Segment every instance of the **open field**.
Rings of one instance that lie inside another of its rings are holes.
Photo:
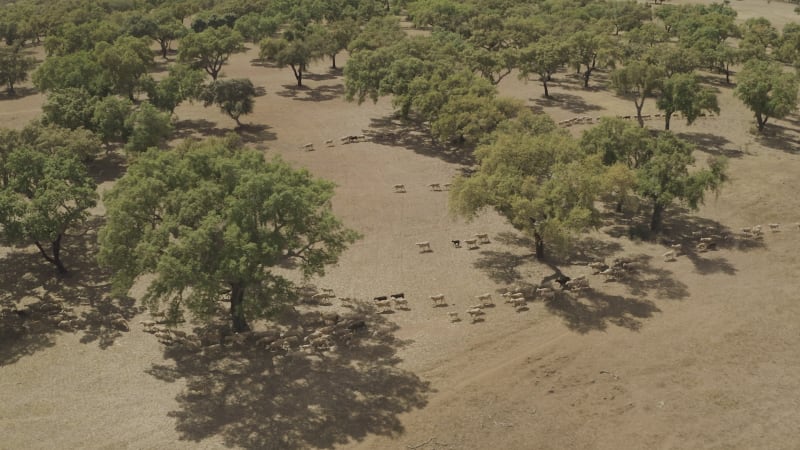
[[[534,261],[531,243],[491,211],[469,223],[448,215],[447,193],[429,190],[429,183],[445,183],[471,163],[464,154],[441,154],[423,132],[394,121],[388,99],[359,106],[342,100],[343,77],[323,60],[312,67],[304,88],[297,89],[290,70],[252,64],[259,50],[251,48],[222,69],[226,77],[248,77],[264,91],[241,133],[246,143],[337,183],[334,212],[364,235],[316,285],[334,289],[338,296],[366,300],[403,291],[411,308],[381,315],[369,312],[370,333],[358,346],[322,359],[298,355],[276,362],[269,352],[244,349],[190,356],[167,350],[137,324],[149,315],[134,304],[109,300],[104,276],[93,264],[95,229],[71,240],[64,261],[76,271],[69,279],[57,280],[32,249],[0,249],[0,303],[64,300],[86,316],[87,327],[73,334],[42,325],[19,337],[0,328],[0,448],[211,448],[508,449],[797,448],[800,409],[800,292],[800,196],[796,195],[800,168],[800,115],[771,122],[764,136],[752,136],[753,117],[718,75],[704,74],[719,93],[721,115],[699,119],[692,127],[673,119],[672,130],[697,144],[697,161],[712,153],[729,156],[731,182],[696,213],[670,208],[664,237],[692,247],[695,232],[731,234],[717,250],[704,253],[689,251],[674,262],[663,262],[664,244],[631,237],[630,228],[646,217],[608,217],[608,225],[584,237],[573,259],[632,257],[641,262],[641,269],[621,281],[606,283],[583,265],[563,263],[556,268],[569,276],[588,275],[592,289],[584,296],[532,301],[522,313],[501,302],[501,289],[540,282],[554,275],[556,267]],[[499,86],[502,94],[519,98],[558,121],[572,117],[634,114],[634,104],[613,96],[605,86],[607,73],[600,73],[588,91],[570,74],[560,73],[551,86],[552,101],[543,99],[541,86],[509,77]],[[177,109],[179,137],[221,135],[236,123],[213,108],[184,104]],[[0,99],[0,123],[18,128],[37,116],[43,97],[31,92],[16,99]],[[778,27],[795,18],[792,5],[760,0],[732,1],[741,18],[763,14]],[[112,155],[95,163],[94,170],[103,190],[122,173],[121,160]],[[474,325],[464,311],[484,292],[493,293],[496,304]],[[449,243],[487,232],[491,242],[471,251]],[[131,322],[131,332],[116,332],[104,317],[119,312]],[[756,224],[765,225],[764,239],[743,238],[739,229]],[[339,136],[364,133],[368,141],[341,146]],[[429,295],[445,294],[447,306],[433,308]],[[429,240],[433,251],[421,254],[414,243]],[[348,313],[346,304],[314,307]],[[463,321],[450,324],[448,311],[458,311]],[[644,114],[656,113],[652,98],[646,102]],[[769,232],[766,223],[782,223],[780,232]],[[407,193],[393,193],[393,184],[404,183]],[[663,128],[663,122],[649,121],[647,127]],[[570,128],[577,135],[590,124]],[[316,151],[299,148],[309,141]]]

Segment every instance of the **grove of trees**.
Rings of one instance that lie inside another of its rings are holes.
[[[221,297],[231,301],[230,320],[238,332],[295,298],[295,286],[272,269],[292,259],[304,276],[321,275],[358,236],[331,213],[332,184],[246,149],[233,138],[200,142],[189,140],[171,149],[176,110],[184,101],[217,107],[235,121],[252,112],[258,87],[245,78],[226,78],[223,69],[233,55],[256,48],[256,64],[270,63],[291,69],[297,85],[302,86],[311,64],[324,59],[336,70],[338,54],[348,52],[344,69],[344,98],[359,103],[389,97],[399,119],[424,127],[439,150],[460,149],[478,164],[473,176],[455,178],[450,195],[452,212],[469,218],[490,207],[533,240],[537,258],[566,249],[577,234],[597,225],[604,207],[621,211],[636,203],[649,207],[651,230],[661,230],[665,210],[678,201],[693,210],[727,181],[725,159],[713,158],[697,168],[692,145],[669,131],[672,118],[679,112],[689,126],[701,115],[721,112],[716,92],[735,82],[734,93],[754,114],[757,131],[765,132],[768,121],[785,117],[796,108],[800,62],[800,25],[792,23],[779,30],[762,17],[739,22],[730,4],[650,4],[633,1],[521,0],[318,0],[309,2],[220,0],[141,1],[19,0],[0,9],[0,81],[10,95],[28,78],[45,97],[41,118],[20,131],[0,130],[0,232],[4,242],[35,245],[45,259],[66,273],[60,250],[67,231],[80,226],[98,199],[88,164],[101,151],[126,150],[129,169],[105,198],[108,220],[100,235],[100,263],[113,271],[115,291],[121,295],[142,275],[154,276],[146,295],[148,305],[207,316]],[[559,99],[551,86],[574,76],[576,89],[604,90],[632,102],[639,125],[609,117],[577,138],[543,115],[532,114],[524,102],[500,96],[503,80],[516,77],[541,83],[543,97]],[[644,129],[643,111],[648,98],[664,116],[664,132]],[[47,56],[39,63],[29,50],[40,45]],[[399,19],[407,19],[419,30],[409,34]],[[154,74],[156,56],[165,72]],[[725,80],[713,88],[708,78]]]

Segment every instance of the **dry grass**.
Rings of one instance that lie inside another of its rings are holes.
[[[729,156],[732,183],[696,213],[672,209],[665,238],[692,247],[695,232],[728,231],[735,237],[710,253],[689,252],[672,263],[663,262],[664,242],[635,238],[636,216],[617,221],[587,236],[574,259],[630,257],[640,262],[638,272],[610,284],[590,274],[591,288],[584,296],[532,302],[519,314],[498,297],[503,289],[540,283],[560,272],[572,276],[591,273],[586,266],[540,264],[531,257],[531,244],[490,211],[470,224],[447,215],[447,193],[430,191],[428,183],[445,183],[463,168],[458,155],[440,153],[422,132],[394,122],[388,101],[359,106],[343,102],[341,72],[329,72],[326,62],[313,66],[305,88],[295,89],[290,70],[252,66],[257,50],[251,49],[223,69],[227,77],[249,77],[267,93],[258,99],[254,114],[243,118],[245,142],[338,183],[334,207],[345,222],[365,235],[317,285],[335,290],[338,296],[362,299],[404,291],[411,310],[379,315],[366,303],[302,307],[302,315],[317,309],[367,316],[371,329],[355,345],[323,358],[300,355],[277,358],[265,351],[231,347],[188,355],[165,349],[135,323],[146,317],[131,300],[109,302],[103,274],[92,268],[93,234],[72,239],[64,260],[76,270],[68,280],[59,280],[26,249],[0,249],[0,303],[38,304],[62,300],[87,318],[77,332],[64,332],[43,323],[25,334],[12,333],[5,322],[0,347],[0,425],[7,448],[185,448],[229,446],[247,448],[554,448],[795,448],[800,383],[794,374],[800,369],[797,282],[800,230],[788,226],[800,220],[796,176],[800,171],[800,117],[775,122],[763,137],[749,135],[753,119],[718,76],[707,75],[720,94],[721,116],[701,119],[691,127],[673,121],[673,130],[698,144],[698,160],[710,153]],[[568,75],[559,73],[551,91],[555,100],[542,100],[540,85],[509,78],[500,89],[561,120],[571,116],[633,114],[633,105],[611,95],[604,87],[602,72],[589,91]],[[233,128],[234,122],[214,110],[186,104],[177,110],[180,137],[217,135]],[[20,127],[38,114],[42,96],[24,91],[22,98],[0,100],[0,117],[6,126]],[[743,14],[766,14],[777,26],[794,17],[788,4],[746,0],[731,3]],[[482,321],[470,325],[465,311],[483,292],[494,292],[496,307],[487,309]],[[752,241],[738,235],[741,226],[781,222],[783,230]],[[492,242],[474,250],[452,248],[449,241],[487,232]],[[119,161],[100,162],[96,174],[106,188],[121,171]],[[131,332],[116,332],[106,319],[115,312],[131,318]],[[339,145],[338,137],[350,134],[368,134],[369,142]],[[445,293],[448,306],[434,309],[428,296]],[[433,252],[421,254],[413,243],[430,240]],[[291,315],[278,320],[284,328],[303,318]],[[448,311],[459,311],[463,321],[450,324]],[[312,141],[318,150],[306,153],[298,147]],[[393,193],[393,184],[404,183],[408,193]],[[327,139],[337,139],[335,148],[323,145]],[[650,99],[644,113],[655,112]]]

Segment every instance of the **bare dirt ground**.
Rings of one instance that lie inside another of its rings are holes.
[[[104,276],[92,263],[97,220],[85,235],[71,238],[64,262],[74,269],[72,277],[58,280],[31,249],[0,249],[0,302],[29,304],[33,315],[26,333],[2,322],[0,353],[0,448],[361,448],[366,449],[797,448],[800,400],[800,297],[798,293],[800,200],[796,181],[800,168],[800,116],[772,123],[764,137],[751,136],[752,117],[718,75],[707,75],[720,94],[721,114],[688,126],[673,120],[673,130],[698,144],[698,161],[710,153],[729,156],[732,182],[695,213],[672,208],[664,238],[692,245],[695,232],[730,232],[734,237],[707,254],[690,251],[671,263],[662,261],[663,243],[634,238],[621,217],[585,237],[574,259],[634,257],[643,263],[638,273],[612,284],[592,275],[588,295],[533,302],[519,314],[499,300],[499,290],[552,278],[556,267],[534,261],[530,243],[490,211],[468,224],[447,214],[447,193],[430,191],[428,183],[445,183],[469,161],[459,154],[441,154],[424,134],[393,121],[388,101],[358,106],[343,101],[341,72],[327,70],[327,61],[314,65],[303,89],[295,88],[290,70],[252,65],[253,49],[234,58],[224,71],[227,77],[248,77],[266,90],[241,133],[247,143],[338,183],[334,207],[345,222],[365,235],[317,285],[334,289],[338,296],[362,299],[404,291],[411,308],[368,317],[370,332],[355,347],[321,358],[295,354],[279,359],[262,350],[228,348],[187,355],[165,348],[136,324],[148,316],[133,301],[109,300]],[[541,86],[508,78],[500,89],[561,120],[578,115],[632,115],[634,105],[610,95],[600,74],[588,91],[568,74],[560,74],[551,91],[555,100],[543,100]],[[188,104],[177,109],[179,137],[217,135],[233,128],[234,122],[213,109]],[[2,126],[20,127],[37,115],[42,97],[32,94],[0,101]],[[60,331],[35,315],[39,305],[61,299],[83,318],[83,326],[76,332]],[[779,27],[794,16],[791,5],[744,0],[731,3],[746,17],[763,13]],[[498,304],[472,325],[463,311],[483,292],[493,292]],[[101,186],[109,186],[122,170],[120,159],[111,157],[93,167]],[[780,222],[781,230],[754,241],[740,236],[740,227]],[[492,242],[474,250],[452,248],[449,241],[486,231]],[[115,331],[108,319],[114,312],[130,319],[131,332]],[[590,273],[585,266],[562,263],[557,268],[571,276]],[[339,145],[340,135],[367,134],[367,142]],[[444,293],[448,306],[433,308],[428,295]],[[421,254],[413,243],[430,240],[433,252]],[[349,311],[339,301],[313,309]],[[449,323],[448,311],[461,312],[463,322]],[[406,194],[392,193],[396,183],[406,184]],[[313,152],[299,149],[307,141],[316,144]],[[653,100],[647,100],[645,113],[655,113]],[[338,139],[335,148],[323,145],[327,139]]]

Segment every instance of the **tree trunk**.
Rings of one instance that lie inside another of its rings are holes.
[[[731,72],[729,68],[729,65],[726,65],[725,67],[726,83],[727,84],[731,84],[730,80],[730,76]]]
[[[7,93],[9,96],[14,96],[15,94],[14,85],[13,87],[13,82],[8,82],[8,86]]]
[[[250,331],[250,327],[247,323],[244,313],[244,307],[243,303],[245,291],[245,287],[238,283],[231,283],[231,304],[230,309],[233,331],[237,333]]]
[[[761,113],[756,113],[755,115],[757,122],[757,128],[759,132],[763,131],[764,128],[766,124],[767,120],[766,118],[762,117]]]
[[[62,262],[60,258],[60,244],[62,236],[60,233],[54,242],[51,243],[51,248],[53,255],[52,257],[45,251],[43,247],[38,241],[34,241],[34,243],[39,250],[43,257],[49,262],[55,265],[60,275],[66,275],[68,272]]]
[[[665,118],[665,130],[670,130],[670,122],[672,113],[670,112],[666,112],[664,116]]]
[[[336,62],[336,54],[332,54],[330,55],[332,63],[331,68],[333,69],[337,69]]]
[[[297,87],[302,86],[302,73],[303,69],[301,65],[297,67],[293,64],[289,64],[292,70],[297,82]]]
[[[587,68],[583,75],[584,83],[584,88],[588,88],[589,86],[589,81],[592,70],[591,68]]]
[[[544,241],[542,236],[536,231],[534,231],[535,254],[537,260],[544,260]]]
[[[544,95],[546,98],[550,98],[547,82],[547,78],[543,78],[542,81],[544,89]]]
[[[644,128],[644,123],[641,112],[643,107],[644,99],[644,97],[641,102],[642,103],[638,103],[638,102],[634,100],[637,112],[637,120],[640,126],[640,127]]]
[[[164,41],[161,41],[160,44],[162,52],[162,55],[163,59],[167,60],[168,48],[168,43]]]
[[[651,218],[650,229],[652,231],[658,231],[661,229],[662,215],[664,210],[664,206],[657,202],[654,202],[653,213]]]

